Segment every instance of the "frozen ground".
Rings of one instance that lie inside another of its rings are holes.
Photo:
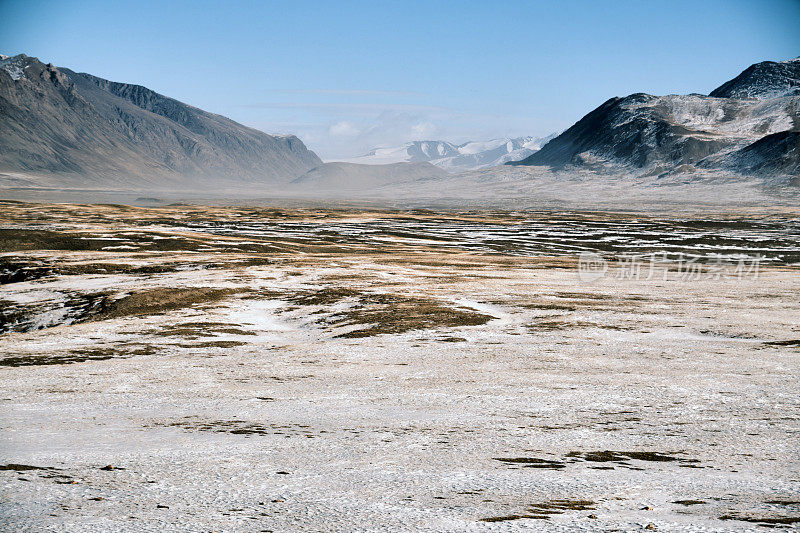
[[[1,203],[0,222],[0,527],[16,531],[517,531],[734,531],[800,527],[800,296],[798,216],[795,212],[670,217],[603,213],[451,213],[172,207],[155,209]],[[577,254],[588,249],[610,261],[604,276],[588,284],[579,278]],[[656,276],[628,275],[626,253],[666,253]],[[764,256],[758,270],[736,271],[737,263]],[[683,257],[700,266],[688,276],[681,270]]]

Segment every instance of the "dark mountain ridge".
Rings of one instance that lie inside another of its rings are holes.
[[[800,161],[796,132],[800,131],[800,58],[779,63],[766,62],[751,66],[734,79],[724,84],[707,96],[697,94],[656,96],[640,93],[609,99],[528,158],[507,164],[516,165],[541,165],[556,168],[574,167],[595,168],[600,171],[624,171],[640,174],[657,174],[673,172],[692,173],[699,169],[716,170],[746,175],[797,175]]]
[[[770,98],[800,94],[800,58],[781,62],[767,61],[751,65],[736,77],[709,93],[710,97],[727,98]]]
[[[98,183],[124,185],[140,184],[178,186],[230,180],[260,184],[284,184],[323,162],[296,137],[270,135],[162,95],[142,86],[115,82],[42,63],[35,58],[20,55],[0,58],[0,171],[55,175],[69,178],[76,184]]]

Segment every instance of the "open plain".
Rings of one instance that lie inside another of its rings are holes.
[[[20,531],[319,531],[443,531],[586,530],[733,531],[799,527],[800,517],[800,217],[796,211],[664,214],[536,211],[507,212],[176,206],[149,208],[0,202],[0,527]],[[591,272],[582,271],[581,253],[598,260]]]

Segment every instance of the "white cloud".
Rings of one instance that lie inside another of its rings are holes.
[[[337,123],[330,126],[329,130],[329,134],[333,137],[353,137],[359,134],[359,131],[354,124],[348,121],[342,121]]]
[[[458,143],[474,140],[483,140],[507,136],[540,135],[551,133],[540,127],[532,127],[537,121],[528,117],[510,117],[468,113],[445,107],[393,101],[389,102],[290,102],[255,104],[239,108],[248,110],[242,121],[269,133],[293,133],[326,161],[360,156],[377,147],[392,147],[416,140],[443,140]]]
[[[421,122],[412,126],[412,134],[416,138],[412,140],[426,140],[432,137],[437,131],[437,127],[432,123],[427,121],[425,122]]]
[[[344,120],[333,120],[316,125],[306,123],[291,129],[285,128],[294,133],[325,160],[332,160],[362,155],[377,147],[392,147],[416,140],[431,140],[444,139],[458,142],[469,140],[466,136],[451,126],[456,113],[427,109],[399,109],[391,107],[377,113],[367,114],[353,114]]]

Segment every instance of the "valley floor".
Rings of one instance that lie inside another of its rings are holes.
[[[798,213],[665,217],[618,213],[380,211],[254,208],[81,206],[1,202],[0,221],[0,528],[19,531],[516,531],[733,531],[800,526],[800,234]],[[602,268],[589,271],[578,253],[592,252]],[[660,262],[631,265],[657,253]]]

